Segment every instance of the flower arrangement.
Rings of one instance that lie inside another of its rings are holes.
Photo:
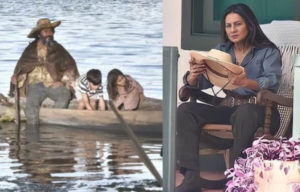
[[[255,178],[260,177],[263,181],[266,171],[271,171],[274,167],[272,163],[265,163],[268,161],[278,161],[279,165],[279,170],[283,172],[284,175],[288,175],[291,170],[290,166],[287,165],[283,162],[297,162],[297,166],[299,166],[300,154],[300,140],[282,138],[278,140],[271,140],[265,139],[262,137],[254,141],[252,147],[245,149],[244,152],[246,154],[246,158],[240,158],[235,161],[234,167],[225,171],[226,178],[230,179],[226,185],[227,187],[226,192],[256,192],[259,186],[257,182],[255,182]],[[294,192],[300,192],[300,183],[294,183],[292,187]],[[299,173],[299,169],[296,169],[298,175]]]

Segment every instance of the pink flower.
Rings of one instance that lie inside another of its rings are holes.
[[[234,162],[234,167],[225,171],[226,177],[230,179],[226,185],[227,187],[226,192],[254,192],[258,188],[254,182],[254,169],[263,166],[264,170],[267,171],[272,169],[271,165],[268,166],[264,164],[264,160],[276,160],[291,161],[300,160],[300,140],[297,141],[292,139],[281,138],[278,140],[268,140],[261,137],[254,141],[253,142],[252,147],[245,149],[244,152],[246,155],[246,159],[239,158]],[[291,167],[286,167],[282,164],[279,168],[287,175]],[[295,192],[300,192],[300,184],[294,184],[293,188]],[[263,179],[263,171],[258,175]]]

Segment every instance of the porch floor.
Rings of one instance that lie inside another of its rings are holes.
[[[200,174],[200,176],[207,179],[214,180],[224,179],[225,177],[223,172],[213,172],[201,171]],[[182,182],[183,178],[184,178],[182,174],[179,173],[179,171],[176,171],[176,186],[180,185]],[[213,190],[203,189],[202,192],[222,192],[225,190],[223,189],[215,189]]]

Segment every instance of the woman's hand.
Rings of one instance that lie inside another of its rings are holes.
[[[241,73],[237,75],[230,72],[229,73],[228,77],[230,81],[231,81],[233,85],[236,85],[242,87],[246,87],[247,83],[247,79],[248,81],[245,69],[243,69],[242,73]]]
[[[231,81],[233,85],[236,85],[240,87],[243,87],[251,89],[255,91],[258,91],[260,89],[259,86],[258,82],[252,79],[248,79],[246,73],[245,69],[243,69],[242,73],[241,73],[238,75],[231,73],[228,74],[228,77],[230,81]]]
[[[190,62],[189,60],[190,68],[190,72],[187,78],[187,80],[190,86],[191,85],[196,85],[197,81],[199,75],[201,75],[205,72],[206,68],[206,64],[204,60],[199,60],[197,61],[193,58],[191,58]]]

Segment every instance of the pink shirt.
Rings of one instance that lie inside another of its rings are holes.
[[[117,108],[121,105],[123,104],[124,106],[124,110],[133,110],[138,108],[141,101],[140,100],[140,94],[144,93],[143,92],[143,89],[141,85],[138,82],[128,75],[125,75],[125,76],[129,81],[129,90],[123,93],[119,93],[119,94],[115,100],[113,101],[115,105]]]

